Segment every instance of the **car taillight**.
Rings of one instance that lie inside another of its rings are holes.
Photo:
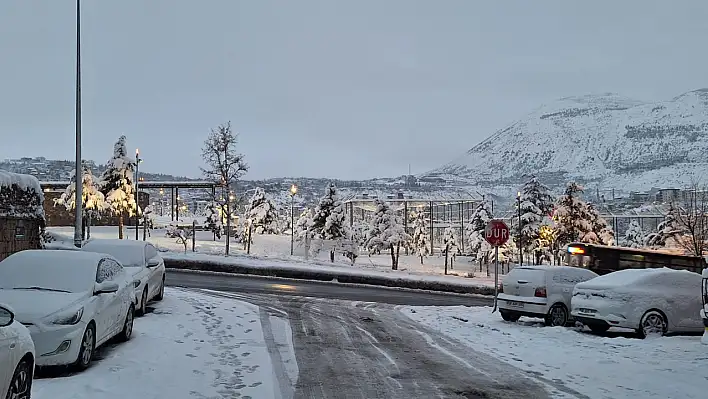
[[[503,284],[500,283],[498,287],[498,293],[502,293],[504,292],[503,289]]]
[[[535,289],[535,293],[534,295],[535,297],[539,297],[546,298],[547,296],[546,288],[544,287],[538,287]]]

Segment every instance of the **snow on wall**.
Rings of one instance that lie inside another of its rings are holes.
[[[14,173],[4,171],[0,171],[0,216],[5,217],[41,219],[45,218],[43,205],[44,201],[44,196],[39,182],[34,176]],[[18,192],[12,193],[13,190],[19,190]]]

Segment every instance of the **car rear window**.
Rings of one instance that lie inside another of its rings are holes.
[[[545,279],[545,270],[529,267],[518,267],[511,270],[511,272],[506,277],[515,280],[525,280],[529,282],[543,282]]]

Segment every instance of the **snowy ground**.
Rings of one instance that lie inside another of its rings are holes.
[[[489,307],[474,308],[462,307],[398,307],[402,312],[411,318],[459,340],[476,350],[494,356],[523,369],[543,380],[560,383],[593,399],[649,398],[664,399],[675,398],[679,399],[705,398],[708,390],[708,346],[700,344],[700,337],[689,336],[656,338],[643,340],[621,337],[610,338],[598,336],[577,329],[543,327],[541,322],[531,319],[523,319],[517,323],[503,322],[498,313],[492,314]]]
[[[69,375],[53,370],[46,371],[43,378],[34,381],[33,399],[84,399],[95,398],[108,399],[139,398],[143,399],[186,398],[280,398],[278,384],[273,384],[273,368],[259,320],[258,307],[247,303],[168,288],[163,302],[156,304],[154,312],[136,320],[134,335],[128,343],[107,346],[97,353],[99,359],[85,372]],[[293,353],[292,345],[283,344]]]
[[[286,235],[253,235],[254,242],[251,247],[251,258],[266,260],[286,261],[291,263],[314,264],[323,267],[343,267],[349,270],[353,268],[365,271],[391,272],[390,255],[386,254],[368,256],[364,255],[357,258],[356,264],[352,266],[349,260],[343,257],[338,257],[334,263],[329,262],[329,253],[322,253],[313,259],[306,261],[303,256],[290,256],[290,236]],[[423,266],[416,256],[401,254],[399,262],[399,270],[395,273],[417,275],[444,275],[444,258],[437,255],[425,258]],[[463,277],[466,283],[477,285],[493,286],[493,269],[487,277],[487,268],[480,272],[479,266],[471,264],[464,258],[458,258],[449,272],[450,275]],[[225,250],[224,238],[214,241],[212,233],[204,231],[197,231],[197,239],[195,245],[195,251],[201,254],[223,255]],[[155,229],[147,239],[161,249],[173,252],[184,252],[184,247],[174,239],[165,237],[165,229]],[[117,227],[92,227],[92,238],[117,238]],[[47,229],[70,239],[73,233],[73,227],[52,227]],[[246,255],[242,244],[231,243],[231,255]],[[135,230],[125,230],[125,237],[129,239],[135,239]],[[188,252],[191,252],[191,241],[188,246]],[[142,230],[138,236],[142,240]]]

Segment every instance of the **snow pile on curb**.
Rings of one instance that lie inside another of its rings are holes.
[[[574,328],[544,327],[542,322],[523,318],[517,323],[504,322],[498,313],[491,313],[491,307],[443,307],[429,306],[423,307],[402,306],[396,307],[407,316],[464,343],[473,349],[493,356],[527,371],[530,376],[574,397],[605,398],[705,399],[708,388],[708,352],[697,336],[664,337],[644,340],[620,337],[612,338],[596,335]]]
[[[270,260],[264,260],[241,256],[226,257],[191,253],[184,254],[174,253],[162,253],[167,268],[189,270],[194,270],[256,275],[325,281],[336,280],[341,283],[374,285],[459,293],[485,295],[493,295],[494,288],[481,282],[466,278],[447,276],[432,276],[407,274],[400,272],[382,272],[339,267],[319,267],[312,265]]]

